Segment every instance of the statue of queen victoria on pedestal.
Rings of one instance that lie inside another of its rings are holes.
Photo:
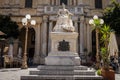
[[[55,26],[53,30],[55,32],[74,32],[75,30],[74,26],[73,25],[73,21],[72,23],[71,16],[74,14],[70,13],[66,8],[65,10],[65,5],[63,4],[62,3],[63,9],[59,9],[58,13],[57,17],[58,15],[58,18]]]

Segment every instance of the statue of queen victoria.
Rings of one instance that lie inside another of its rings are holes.
[[[66,8],[65,10],[65,5],[63,4],[62,3],[63,9],[59,9],[58,13],[57,17],[58,15],[58,18],[55,26],[53,30],[55,32],[74,32],[75,30],[74,26],[73,25],[73,21],[72,23],[71,16],[74,14],[70,13]]]

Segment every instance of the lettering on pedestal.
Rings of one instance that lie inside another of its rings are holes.
[[[58,51],[69,51],[70,49],[70,47],[69,42],[68,42],[64,40],[62,41],[60,41],[58,47]]]

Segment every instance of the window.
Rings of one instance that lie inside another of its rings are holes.
[[[66,1],[68,0],[60,0],[60,4],[61,6],[63,2],[65,4],[66,6],[68,2]]]
[[[32,0],[25,0],[25,8],[32,8]]]
[[[102,7],[102,0],[95,0],[95,8],[101,9]]]

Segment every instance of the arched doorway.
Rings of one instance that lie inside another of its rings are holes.
[[[35,30],[33,28],[29,28],[28,30],[28,34],[27,47],[27,58],[28,66],[31,66],[33,63],[33,59],[35,51]],[[22,53],[23,55],[24,51],[25,46],[24,48],[25,43],[25,39],[26,29],[23,27],[20,32],[20,34],[19,39],[22,45]]]
[[[91,59],[94,63],[96,59],[96,36],[95,35],[96,33],[94,29],[92,32],[92,48]]]

